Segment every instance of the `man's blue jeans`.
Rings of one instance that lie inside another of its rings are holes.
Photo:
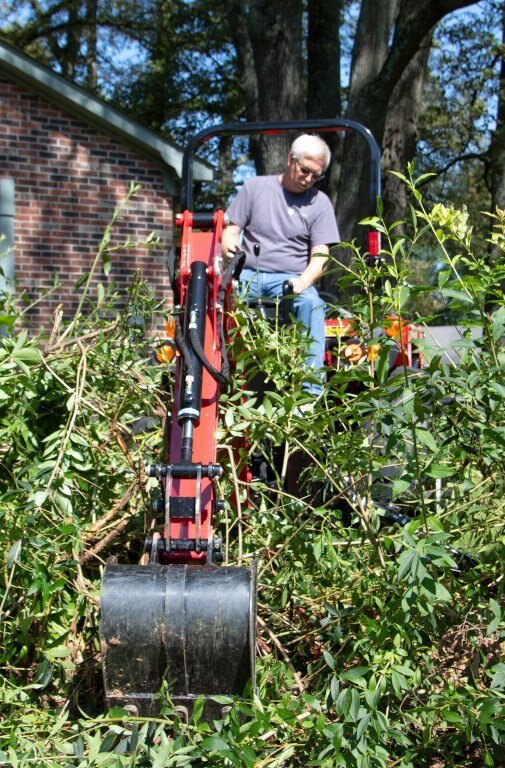
[[[322,368],[324,364],[325,336],[325,306],[316,289],[312,286],[294,297],[294,310],[296,319],[304,325],[307,330],[310,341],[306,361],[306,365],[319,372],[318,376],[322,382],[323,377]],[[283,283],[297,276],[292,274],[273,272],[261,272],[245,267],[240,274],[241,293],[251,299],[268,297],[273,298],[281,297]],[[304,382],[303,390],[315,396],[320,394],[323,390],[322,384],[314,382]]]

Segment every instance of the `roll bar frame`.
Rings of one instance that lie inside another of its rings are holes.
[[[360,135],[365,141],[369,149],[370,161],[370,172],[369,193],[370,215],[375,215],[377,200],[381,191],[381,154],[379,146],[370,130],[358,122],[342,118],[333,119],[311,119],[296,121],[270,122],[243,122],[219,124],[203,130],[192,137],[187,143],[183,157],[181,203],[181,211],[191,211],[193,207],[193,166],[194,156],[197,148],[215,136],[259,134],[270,135],[277,135],[295,130],[323,133],[351,132]]]

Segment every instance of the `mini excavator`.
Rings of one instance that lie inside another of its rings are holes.
[[[308,131],[320,134],[340,132],[358,134],[368,145],[370,160],[370,215],[374,215],[380,190],[380,151],[371,132],[359,123],[343,119],[292,122],[222,124],[201,132],[189,141],[183,157],[182,211],[175,223],[182,231],[178,275],[174,255],[168,258],[169,278],[174,295],[175,343],[178,352],[170,423],[170,446],[168,463],[151,465],[148,473],[159,480],[161,488],[161,506],[157,528],[146,538],[143,565],[107,564],[104,572],[101,602],[100,639],[107,706],[119,706],[136,715],[151,716],[159,712],[163,685],[174,706],[187,719],[197,698],[205,698],[204,718],[220,716],[222,705],[213,697],[242,695],[247,686],[255,686],[256,567],[224,566],[221,542],[214,536],[213,521],[226,502],[218,497],[217,481],[224,473],[218,461],[216,438],[220,389],[229,383],[230,373],[226,350],[234,278],[238,278],[244,254],[239,252],[225,268],[219,247],[225,219],[224,212],[193,212],[193,160],[196,149],[214,136],[249,134],[273,134]],[[380,248],[379,233],[369,231],[369,257],[377,258]]]

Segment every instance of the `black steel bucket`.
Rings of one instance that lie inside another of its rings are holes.
[[[160,709],[160,691],[163,681],[167,681],[167,693],[174,705],[189,715],[194,701],[201,696],[205,697],[204,717],[213,718],[222,708],[210,699],[217,695],[241,695],[250,681],[255,683],[256,568],[195,565],[154,565],[143,566],[108,565],[105,570],[102,587],[100,633],[105,691],[108,706],[128,707],[128,711],[148,716],[155,715]]]

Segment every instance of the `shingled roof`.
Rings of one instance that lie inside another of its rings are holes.
[[[66,111],[127,145],[157,163],[164,172],[171,168],[180,178],[182,170],[183,153],[180,147],[160,134],[146,128],[123,112],[79,86],[66,79],[0,39],[0,72],[22,85],[39,94]],[[213,177],[213,171],[210,164],[197,160],[194,163],[194,179],[202,181],[210,181]]]

